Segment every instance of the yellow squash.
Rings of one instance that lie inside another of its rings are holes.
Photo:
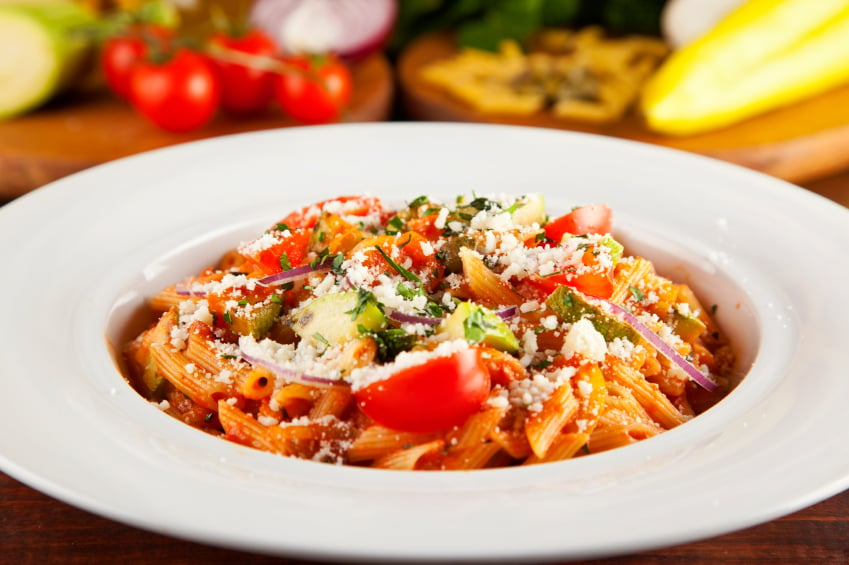
[[[705,35],[672,55],[647,84],[640,103],[648,125],[654,131],[677,135],[693,134],[722,127],[817,94],[849,81],[849,0],[750,0],[731,13]]]

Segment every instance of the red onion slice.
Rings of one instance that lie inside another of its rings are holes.
[[[408,314],[393,310],[388,315],[389,318],[400,323],[435,325],[440,323],[443,318]]]
[[[285,367],[267,360],[250,355],[246,353],[240,348],[241,357],[253,365],[259,365],[284,378],[290,382],[297,382],[312,386],[318,385],[319,386],[348,386],[348,383],[340,379],[333,379],[309,375],[302,372]]]
[[[260,284],[273,285],[277,285],[303,278],[314,272],[328,270],[330,265],[327,263],[314,267],[308,264],[297,267],[259,279]]]
[[[191,285],[184,285],[178,284],[175,288],[175,293],[181,296],[198,297],[206,297],[208,293],[204,290],[193,290]]]
[[[608,306],[617,314],[622,317],[625,321],[645,339],[653,345],[662,354],[686,372],[689,377],[700,386],[708,391],[715,391],[718,385],[696,368],[673,349],[670,345],[665,342],[652,330],[626,309],[614,303],[605,301]]]
[[[434,325],[438,324],[445,319],[440,317],[407,314],[396,311],[392,311],[387,315],[392,320],[402,323]],[[517,306],[510,306],[494,312],[497,316],[503,320],[509,319],[513,317],[517,314],[518,310]]]
[[[251,23],[272,37],[285,53],[316,53],[333,52],[350,61],[360,60],[381,48],[392,31],[397,15],[397,0],[256,0],[249,15]]]
[[[495,312],[496,315],[503,320],[509,319],[515,316],[518,311],[518,307],[514,305],[515,306],[510,306],[501,309]]]

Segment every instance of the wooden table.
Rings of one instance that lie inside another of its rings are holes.
[[[32,564],[55,563],[89,565],[120,563],[127,565],[139,563],[212,565],[225,563],[303,565],[310,562],[297,559],[278,559],[210,547],[141,531],[88,513],[50,498],[0,473],[0,564]],[[606,565],[639,564],[655,565],[684,562],[693,565],[714,563],[759,564],[767,563],[793,565],[807,563],[826,565],[849,564],[849,490],[827,500],[783,518],[762,525],[708,540],[605,561]],[[849,208],[849,172],[806,186],[810,189]]]
[[[260,564],[305,565],[312,562],[298,559],[280,559],[205,546],[142,531],[87,513],[52,499],[19,483],[5,475],[0,475],[0,563],[22,565],[60,563],[68,565],[131,564],[225,564],[256,565]],[[602,561],[607,565],[686,563],[690,565],[703,565],[716,563],[797,565],[802,564],[833,565],[849,563],[849,490],[812,507],[766,524],[696,543]]]

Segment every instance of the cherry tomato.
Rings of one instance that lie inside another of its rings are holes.
[[[443,230],[436,226],[437,214],[432,214],[432,215],[416,218],[412,218],[407,221],[407,229],[420,234],[430,240],[438,240],[441,236]]]
[[[138,111],[156,125],[166,130],[176,132],[186,132],[200,127],[210,121],[219,106],[220,94],[220,86],[218,78],[207,59],[200,55],[184,48],[176,50],[171,58],[162,63],[145,60],[136,64],[132,71],[130,79],[131,102]]]
[[[350,101],[352,90],[352,78],[349,70],[343,63],[333,56],[325,56],[320,58],[299,57],[287,59],[288,64],[301,70],[303,72],[291,72],[278,75],[275,91],[277,101],[283,111],[296,120],[304,123],[313,124],[327,123],[337,121]]]
[[[596,257],[591,251],[585,251],[582,257],[583,264],[591,269],[582,269],[580,273],[560,273],[544,277],[530,276],[527,282],[548,294],[554,291],[558,286],[563,285],[574,288],[587,295],[607,299],[613,294],[614,288],[611,269],[600,266]]]
[[[592,233],[609,233],[612,229],[612,210],[604,204],[594,204],[577,208],[566,214],[550,222],[544,226],[545,233],[548,238],[559,243],[565,234],[582,235]]]
[[[448,356],[434,357],[422,364],[401,369],[387,379],[375,382],[357,391],[355,395],[362,411],[378,424],[400,431],[426,433],[446,430],[459,425],[478,411],[488,396],[490,389],[490,375],[478,349],[472,348],[458,351]]]
[[[342,216],[369,216],[375,213],[383,214],[383,203],[377,198],[372,196],[359,195],[355,196],[343,196],[322,201],[316,204],[292,212],[280,221],[290,228],[313,228],[318,221],[324,208],[328,207],[330,212]]]
[[[290,228],[288,236],[283,237],[282,232],[271,232],[259,240],[240,248],[241,254],[264,272],[269,275],[302,265],[307,252],[312,230],[305,228]],[[276,237],[276,241],[264,245],[259,243],[270,237]]]
[[[212,58],[220,76],[222,88],[221,106],[224,111],[239,116],[254,114],[263,111],[273,99],[275,75],[267,71],[234,61],[227,61],[225,56]],[[209,40],[213,48],[219,48],[251,56],[271,58],[277,53],[277,46],[271,38],[259,30],[251,30],[247,34],[236,37],[220,32],[211,36]]]
[[[390,257],[399,267],[403,264],[407,266],[408,270],[422,281],[429,292],[436,290],[440,282],[444,266],[438,258],[424,236],[416,232],[409,231],[393,235],[381,235],[367,238],[356,244],[352,251],[361,251],[365,254],[363,265],[372,270],[381,271],[393,271],[397,269],[385,257]],[[427,251],[422,245],[427,244]]]
[[[173,33],[171,29],[151,24],[128,28],[124,33],[109,38],[104,42],[100,55],[100,65],[106,81],[111,90],[121,98],[130,99],[130,77],[133,67],[139,62],[146,58],[151,43],[157,43],[161,47],[165,47],[171,41]]]

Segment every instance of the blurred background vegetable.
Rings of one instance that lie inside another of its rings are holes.
[[[496,51],[500,42],[507,39],[523,43],[538,29],[548,27],[600,25],[612,33],[638,33],[656,35],[660,33],[660,14],[667,0],[405,0],[400,2],[397,21],[389,46],[394,53],[423,33],[456,29],[459,46]]]
[[[0,3],[0,119],[11,117],[33,109],[74,84],[89,68],[94,45],[90,38],[75,31],[95,20],[94,14],[80,5],[65,0],[53,0],[39,3]]]
[[[703,35],[673,54],[645,86],[642,106],[649,128],[668,134],[687,135],[720,128],[824,92],[849,80],[849,0],[749,0],[731,12]]]
[[[382,48],[394,25],[397,11],[397,0],[257,0],[251,9],[250,22],[273,38],[285,53],[324,53],[331,52],[349,61],[358,61]]]

